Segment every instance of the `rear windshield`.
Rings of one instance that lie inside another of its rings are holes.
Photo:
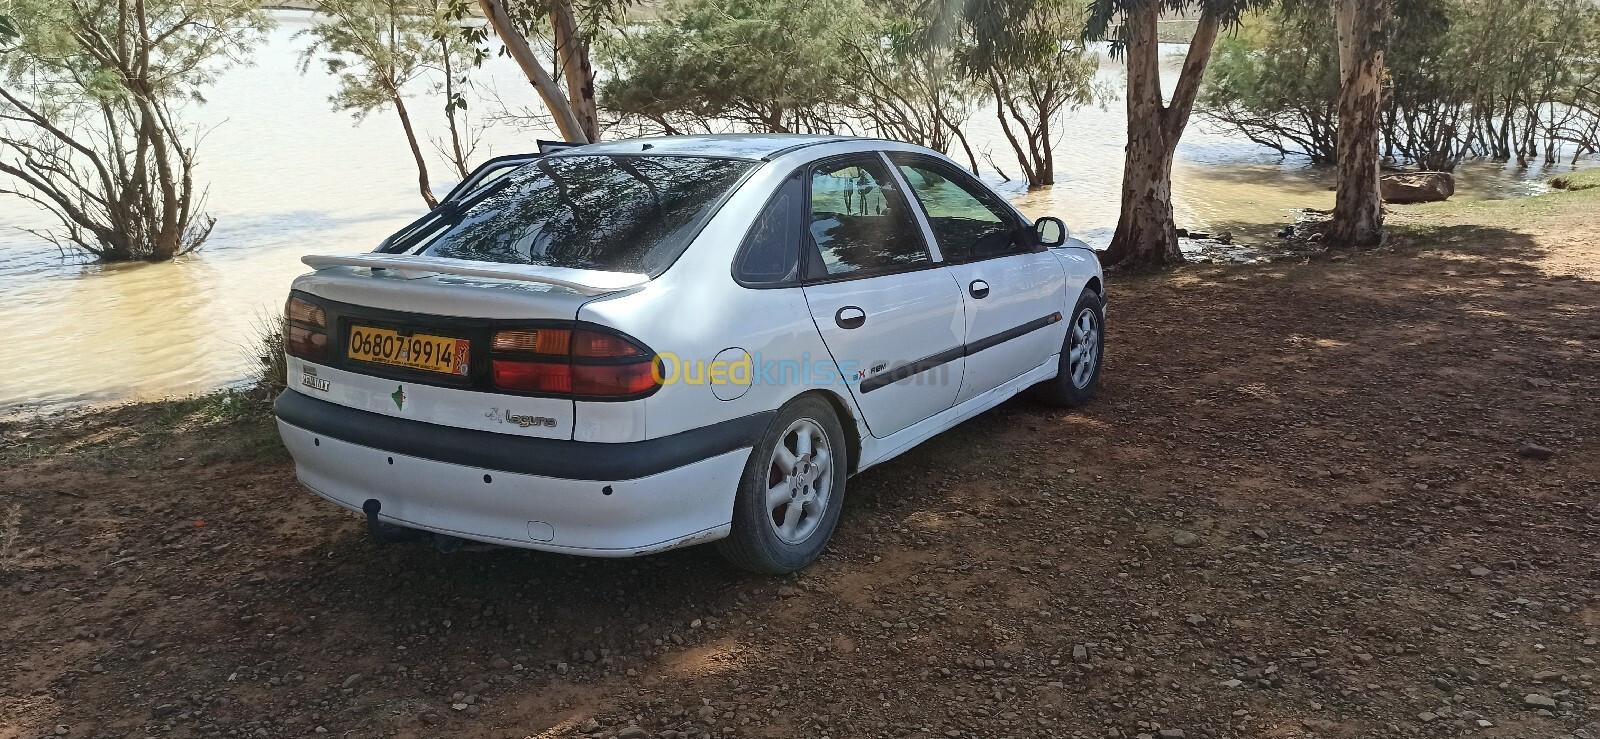
[[[514,264],[527,264],[649,274],[654,276],[665,270],[687,246],[722,197],[755,163],[714,157],[636,156],[565,156],[545,158],[525,165],[484,188],[476,202],[447,219],[448,225],[422,250],[425,255]]]

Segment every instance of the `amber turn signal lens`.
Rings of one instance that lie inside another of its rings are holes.
[[[493,341],[493,350],[499,352],[519,352],[558,355],[568,355],[571,337],[571,331],[563,329],[540,329],[536,330],[502,331],[495,334]]]
[[[287,319],[291,322],[307,325],[318,328],[326,328],[326,322],[325,312],[322,307],[300,299],[291,297],[288,301],[286,308]]]

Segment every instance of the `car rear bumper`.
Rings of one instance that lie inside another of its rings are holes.
[[[641,555],[723,538],[729,531],[735,492],[751,446],[771,416],[760,414],[653,441],[610,444],[529,438],[437,426],[351,409],[288,391],[276,403],[280,433],[295,461],[299,480],[322,498],[359,512],[367,499],[378,499],[383,522],[496,544],[592,556],[620,557]]]

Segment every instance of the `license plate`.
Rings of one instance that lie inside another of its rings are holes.
[[[419,370],[464,376],[469,374],[469,340],[418,333],[404,336],[393,330],[357,325],[351,327],[347,347],[348,356],[352,359]]]

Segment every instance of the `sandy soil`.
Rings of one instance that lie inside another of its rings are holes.
[[[1586,737],[1600,735],[1600,558],[1600,225],[1592,215],[1600,198],[1574,193],[1509,204],[1397,211],[1395,246],[1371,253],[1235,267],[1198,267],[1113,283],[1104,394],[1091,407],[1070,414],[1016,400],[852,480],[841,530],[822,562],[797,577],[766,579],[733,572],[705,547],[640,560],[598,561],[509,550],[456,553],[369,543],[356,519],[300,490],[258,410],[214,399],[106,410],[7,425],[0,437],[0,513],[15,505],[20,519],[0,565],[0,737],[563,736],[634,737]]]

